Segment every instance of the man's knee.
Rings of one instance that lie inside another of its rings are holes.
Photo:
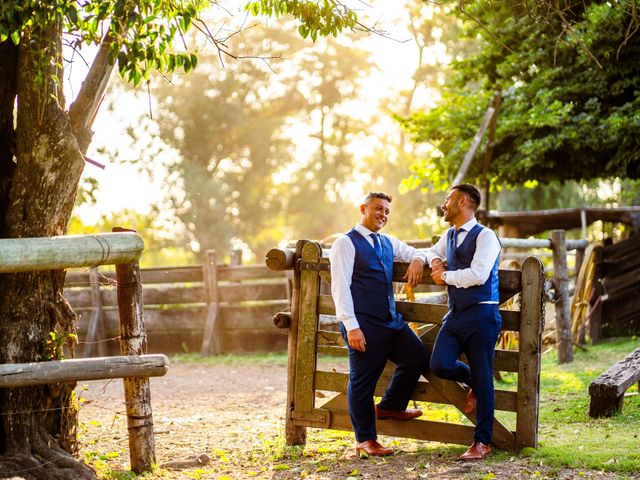
[[[453,379],[454,373],[454,367],[444,362],[437,358],[431,358],[431,362],[430,369],[433,374],[440,378],[447,379]]]

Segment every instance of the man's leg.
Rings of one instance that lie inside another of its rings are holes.
[[[501,327],[501,323],[497,305],[482,305],[477,307],[477,314],[474,319],[477,327],[470,330],[470,334],[465,343],[465,354],[471,366],[471,383],[476,399],[476,428],[474,432],[474,440],[489,445],[492,439],[494,414],[494,393],[493,370],[495,344]]]
[[[392,349],[389,353],[389,360],[396,364],[396,368],[384,396],[378,406],[386,410],[401,411],[405,410],[421,374],[428,372],[429,364],[429,353],[425,346],[407,324],[402,329],[393,333]]]
[[[374,404],[373,397],[377,382],[384,369],[390,345],[388,338],[385,342],[385,334],[384,329],[373,327],[364,327],[363,331],[366,341],[366,349],[363,353],[348,347],[350,368],[347,395],[350,418],[357,442],[363,442],[369,440],[376,440],[377,436],[376,431]],[[341,330],[346,342],[346,334],[344,327],[340,325]]]
[[[459,360],[462,350],[462,345],[459,336],[451,325],[457,321],[453,313],[448,313],[447,320],[440,329],[435,341],[430,363],[431,371],[439,378],[456,381],[470,385],[471,383],[471,376],[469,367]]]

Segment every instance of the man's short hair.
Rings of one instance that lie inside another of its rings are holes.
[[[391,203],[393,198],[389,195],[383,192],[369,192],[365,198],[364,200],[364,204],[366,204],[371,200],[375,198],[378,198],[383,199]]]
[[[477,210],[480,204],[481,200],[481,194],[479,190],[475,185],[471,184],[458,184],[451,187],[451,190],[458,190],[462,193],[466,195],[473,204],[473,211]]]

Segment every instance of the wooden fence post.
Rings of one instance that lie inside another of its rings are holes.
[[[230,265],[233,266],[238,266],[242,264],[242,249],[235,249],[231,251],[230,258]]]
[[[565,230],[552,230],[551,235],[551,246],[553,254],[553,281],[556,294],[555,300],[558,363],[570,363],[573,359],[573,344],[571,327],[570,306],[568,287],[568,281],[567,254],[565,234]]]
[[[306,444],[306,427],[296,426],[293,421],[293,413],[295,405],[295,384],[297,360],[298,340],[298,327],[300,319],[300,288],[301,272],[296,264],[293,271],[293,286],[291,294],[291,320],[288,333],[287,396],[285,423],[285,428],[286,444],[291,446],[296,445],[302,445]],[[295,257],[296,261],[301,258],[303,248],[307,241],[305,240],[299,240],[296,244]]]
[[[544,278],[542,262],[534,257],[527,257],[522,266],[520,327],[519,336],[519,353],[515,450],[518,451],[525,447],[537,448],[541,352],[540,352],[542,329],[541,315],[544,308],[543,298]]]
[[[155,447],[149,378],[124,378],[123,382],[127,416],[131,469],[138,474],[152,469],[155,462]],[[142,284],[140,278],[140,269],[137,261],[125,264],[116,264],[117,293],[120,322],[120,350],[122,355],[141,355],[146,353],[147,345],[143,316]]]
[[[203,273],[204,277],[205,292],[207,304],[207,315],[200,355],[205,356],[212,354],[216,355],[220,353],[220,341],[219,336],[220,332],[218,314],[219,313],[217,275],[216,254],[215,250],[207,250],[205,253],[205,260]]]
[[[97,343],[98,356],[105,356],[105,345],[101,342],[105,339],[103,323],[102,298],[100,288],[100,283],[97,266],[89,269],[89,273],[91,292],[91,301],[93,309],[88,325],[84,353],[84,357],[89,357],[93,356],[94,346]]]

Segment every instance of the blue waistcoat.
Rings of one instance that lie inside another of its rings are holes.
[[[351,240],[355,248],[355,256],[351,287],[350,288],[354,305],[354,311],[358,322],[367,322],[398,330],[403,328],[404,321],[401,315],[396,312],[392,280],[393,276],[393,264],[394,256],[391,242],[385,236],[379,235],[382,251],[382,258],[378,257],[372,245],[357,230],[353,229],[346,234]]]
[[[488,278],[484,284],[473,286],[466,288],[460,288],[450,285],[448,286],[449,310],[464,310],[479,303],[489,301],[499,302],[498,277],[498,264],[499,258],[496,258],[494,265]],[[454,243],[454,229],[450,228],[447,232],[447,260],[446,271],[452,271],[470,268],[476,249],[477,238],[484,226],[476,224],[467,234],[462,243],[456,247]]]

